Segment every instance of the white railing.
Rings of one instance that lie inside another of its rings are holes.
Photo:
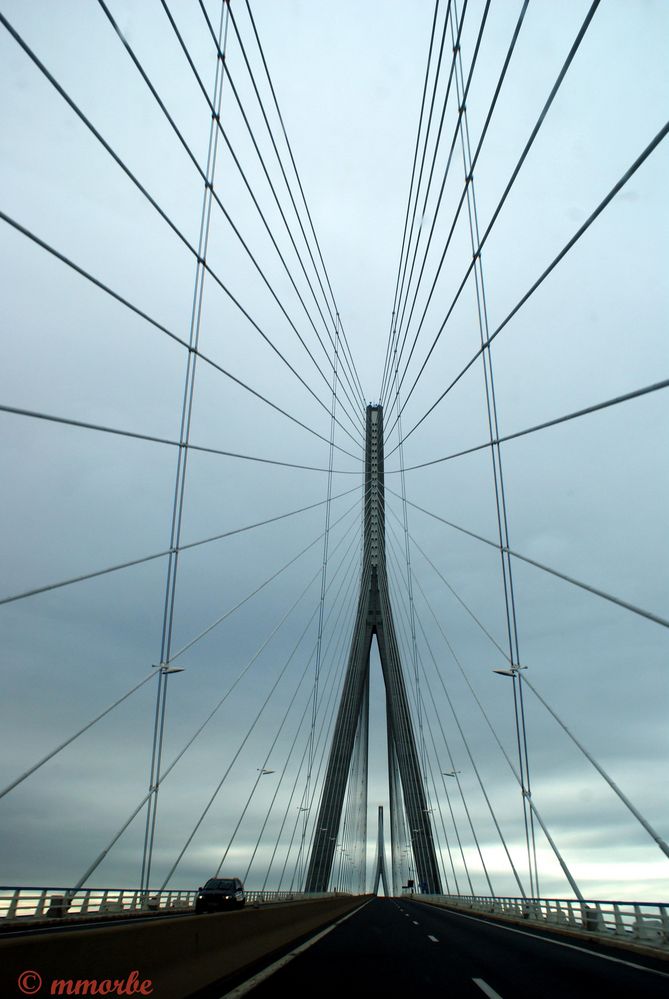
[[[486,914],[510,917],[549,927],[559,927],[589,934],[596,934],[614,941],[621,940],[661,949],[669,949],[669,902],[661,903],[563,899],[527,899],[515,897],[461,896],[451,895],[415,895],[416,899],[450,907]]]
[[[13,920],[94,917],[108,917],[136,913],[184,913],[194,909],[198,892],[191,890],[177,890],[150,892],[133,889],[79,889],[32,887],[0,887],[0,925]],[[311,893],[276,891],[251,891],[245,891],[246,903],[253,906],[328,897],[334,893]]]

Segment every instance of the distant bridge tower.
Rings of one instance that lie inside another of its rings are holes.
[[[386,898],[390,893],[386,871],[386,859],[385,854],[384,831],[383,806],[378,806],[378,831],[377,856],[372,884],[372,890],[373,894],[378,894],[379,885],[381,884]]]
[[[408,829],[418,882],[431,893],[441,893],[441,887],[430,819],[394,625],[387,578],[385,543],[383,420],[382,406],[369,405],[366,413],[365,486],[363,561],[358,607],[341,701],[339,707],[305,883],[305,891],[316,892],[328,890],[356,737],[367,741],[369,669],[371,641],[376,636],[386,690],[393,880],[397,880],[395,860],[404,844],[397,842],[398,831]]]

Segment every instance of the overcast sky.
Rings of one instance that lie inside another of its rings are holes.
[[[165,782],[157,815],[156,885],[165,877],[285,664],[285,672],[170,883],[194,887],[216,869],[259,771],[267,767],[226,859],[230,873],[244,874],[276,786],[279,791],[247,885],[261,887],[284,814],[288,816],[267,887],[277,886],[302,795],[317,629],[324,506],[184,553],[179,563],[173,650],[185,645],[312,543],[293,565],[178,659],[186,671],[170,679],[164,757],[169,763],[260,649],[243,680]],[[431,2],[254,0],[254,15],[366,401],[378,401],[434,6]],[[669,149],[665,140],[496,340],[492,351],[501,433],[510,433],[667,378],[668,259],[666,189]],[[485,246],[483,264],[491,330],[496,328],[665,123],[669,92],[666,57],[669,10],[661,0],[603,0]],[[511,547],[528,556],[667,618],[667,392],[659,392],[506,444],[503,454]],[[6,30],[0,27],[0,209],[183,339],[188,339],[195,269],[193,257]],[[175,440],[179,435],[186,350],[2,222],[2,404]],[[161,551],[169,546],[177,449],[3,413],[2,590],[9,595]],[[668,837],[667,630],[518,561],[514,566],[521,660],[531,681],[660,833]],[[0,607],[3,656],[1,786],[5,785],[146,676],[159,658],[166,561],[161,559]],[[310,394],[210,276],[205,284],[200,351],[322,436],[311,434],[205,363],[198,364],[191,443],[323,469],[328,463],[330,391],[217,205],[213,206],[208,264],[313,390]],[[155,696],[153,680],[0,802],[1,884],[74,884],[146,793]],[[190,242],[198,243],[203,183],[99,5],[91,0],[0,0],[0,11]],[[515,752],[511,682],[490,672],[505,661],[415,546],[411,548],[419,651],[437,706],[423,683],[426,751],[435,772],[458,769],[497,894],[518,894],[442,686],[449,691],[521,875],[525,877],[521,797],[437,626],[431,608],[509,750]],[[666,899],[669,862],[528,690],[527,727],[534,799],[586,897]],[[580,0],[531,0],[474,176],[480,228],[485,230],[590,5]],[[189,543],[325,500],[328,475],[192,451],[188,461],[182,541]],[[341,397],[333,493],[355,491],[333,502],[319,723],[320,753],[347,655],[359,572],[362,410]],[[160,2],[109,1],[109,8],[197,159],[205,167],[211,115]],[[505,623],[499,553],[410,507],[409,533],[502,646]],[[494,541],[497,529],[490,453],[485,450],[406,474],[408,500]],[[222,138],[214,184],[219,197],[326,376],[329,364]],[[483,371],[479,362],[407,440],[403,456],[408,467],[487,441]],[[416,424],[480,344],[474,287],[470,279],[401,418],[405,434]],[[227,136],[320,333],[326,332],[227,80],[220,114]],[[466,109],[473,148],[479,137],[522,5],[518,0],[491,4]],[[462,212],[402,392],[410,388],[471,260],[467,216]],[[226,52],[230,73],[310,276],[312,268],[232,27]],[[382,679],[373,654],[369,804],[369,865],[373,858],[377,806],[388,802]],[[459,144],[455,151],[409,338],[415,333],[465,180]],[[169,3],[206,88],[213,89],[216,54],[198,3]],[[143,823],[139,817],[91,878],[92,884],[135,885],[139,880]],[[406,672],[411,673],[401,536],[399,501],[389,496],[390,572]],[[282,157],[289,164],[245,5],[232,5]],[[425,245],[458,109],[451,93],[433,186],[420,227]],[[542,894],[571,894],[546,843],[538,838]],[[460,41],[467,75],[485,4],[469,0]],[[452,799],[477,891],[487,891],[458,795]],[[432,806],[446,808],[443,782],[428,782]],[[441,111],[451,47],[447,43],[435,114]],[[219,0],[206,0],[211,19],[218,25]]]

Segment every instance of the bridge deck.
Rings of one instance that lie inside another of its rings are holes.
[[[556,999],[601,996],[666,997],[669,991],[669,962],[628,953],[613,947],[583,945],[543,932],[517,930],[484,919],[443,910],[405,899],[374,899],[264,980],[241,983],[233,991],[224,986],[197,993],[197,999],[215,999],[226,994],[233,998],[247,993],[255,999],[285,995],[330,997],[407,996],[499,997],[503,999]]]

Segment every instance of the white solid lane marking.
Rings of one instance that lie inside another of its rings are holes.
[[[431,935],[428,935],[428,939],[435,943],[439,942],[437,938]]]
[[[339,925],[357,913],[369,903],[371,899],[353,911],[341,918],[289,953],[241,984],[237,987],[223,995],[220,999],[238,999],[243,996],[310,947],[328,934]]]
[[[472,980],[485,995],[488,996],[488,999],[501,999],[498,993],[493,989],[483,980],[479,978],[473,978]]]
[[[583,946],[568,943],[499,923],[486,920],[450,909],[444,907],[444,911],[456,916],[478,922],[483,922],[487,925],[510,932],[526,936],[557,946],[574,950],[587,955],[623,965],[662,977],[669,978],[669,974],[640,964],[604,954],[595,952]],[[435,909],[440,907],[434,905]]]

